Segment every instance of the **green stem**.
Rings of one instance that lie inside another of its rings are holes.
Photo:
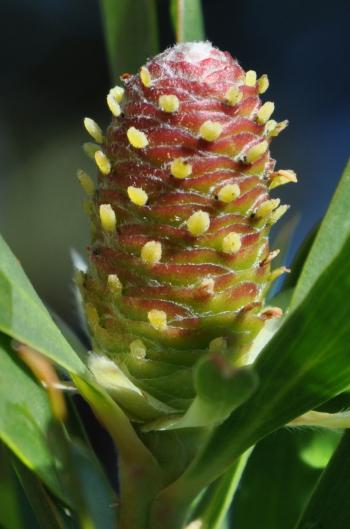
[[[202,522],[201,529],[217,529],[220,525],[231,503],[252,449],[249,449],[237,459],[229,471],[220,478],[214,486],[214,495],[210,498],[210,502],[203,510],[203,512],[197,511],[195,518]],[[181,529],[185,523],[191,503],[193,500],[193,488],[187,489],[171,486],[162,491],[154,503],[152,508],[150,529],[161,529],[166,526],[169,529]],[[186,482],[181,483],[186,487]]]
[[[209,501],[205,501],[203,507],[202,512],[199,510],[196,514],[195,518],[201,520],[201,529],[220,529],[229,508],[232,503],[243,473],[253,448],[248,450],[238,458],[230,470],[225,473],[217,482],[213,484]]]
[[[150,505],[161,488],[163,481],[162,472],[155,458],[142,442],[124,413],[105,391],[92,383],[73,375],[72,379],[80,392],[91,406],[96,415],[111,436],[117,447],[119,455],[120,477],[121,495],[118,515],[119,519],[118,529],[146,529]]]

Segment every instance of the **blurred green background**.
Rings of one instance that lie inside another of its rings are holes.
[[[88,241],[88,224],[81,207],[83,196],[75,177],[76,167],[82,167],[94,173],[93,165],[82,152],[81,145],[88,138],[82,126],[83,116],[91,116],[105,127],[110,117],[104,101],[111,84],[106,57],[98,0],[1,0],[0,9],[1,68],[0,99],[0,229],[27,272],[39,293],[65,320],[77,323],[71,279],[72,273],[70,249],[74,248],[83,254]],[[243,67],[269,74],[271,85],[265,98],[276,102],[275,117],[279,119],[290,118],[290,127],[273,143],[272,154],[278,161],[277,168],[294,168],[299,176],[299,184],[282,189],[278,195],[293,206],[289,216],[299,212],[301,216],[289,257],[306,233],[323,214],[349,154],[350,84],[348,27],[350,15],[349,0],[334,0],[331,4],[317,1],[267,1],[203,0],[207,36],[214,44],[238,57]],[[169,21],[167,0],[157,0],[161,48],[171,44],[174,38]],[[144,0],[133,0],[133,5],[141,4]]]

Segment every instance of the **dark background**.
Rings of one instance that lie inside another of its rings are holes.
[[[107,65],[98,0],[0,0],[0,52],[1,56],[0,109],[0,222],[1,231],[23,264],[40,295],[66,320],[75,321],[75,311],[71,283],[72,270],[69,252],[72,247],[83,253],[88,240],[88,224],[81,207],[83,195],[75,179],[76,168],[81,166],[93,172],[93,167],[82,153],[80,145],[87,139],[81,120],[87,114],[106,126],[109,116],[104,99],[111,85]],[[269,74],[271,85],[264,99],[276,101],[275,117],[280,120],[288,117],[291,125],[274,143],[272,149],[278,168],[294,168],[299,176],[299,185],[288,185],[277,194],[293,206],[286,220],[299,213],[299,221],[289,257],[310,228],[322,217],[350,152],[350,77],[349,0],[328,2],[311,0],[262,1],[204,0],[205,23],[208,37],[214,44],[238,57],[243,67]],[[167,14],[167,0],[159,0],[162,48],[172,43],[173,38]]]

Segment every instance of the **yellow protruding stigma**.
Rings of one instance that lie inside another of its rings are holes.
[[[268,147],[268,142],[265,140],[255,145],[248,150],[245,156],[245,159],[247,163],[251,164],[258,160],[267,151]]]
[[[283,185],[289,183],[296,183],[297,181],[297,177],[296,173],[292,170],[279,170],[273,173],[272,173],[270,181],[269,189],[273,189],[281,185]]]
[[[247,86],[254,87],[256,84],[257,79],[257,75],[255,71],[254,70],[250,70],[246,72],[245,77],[245,83]]]
[[[150,72],[147,67],[143,66],[142,66],[140,70],[140,78],[143,85],[148,88],[152,85],[152,80]]]
[[[153,309],[148,312],[148,319],[151,325],[155,330],[160,331],[165,331],[167,327],[167,315],[164,311],[156,309]]]
[[[272,119],[271,119],[266,122],[264,130],[264,134],[267,136],[272,136],[273,133],[275,129],[278,124],[276,120]]]
[[[85,153],[89,158],[94,159],[95,159],[95,153],[100,150],[100,146],[94,143],[90,142],[87,142],[83,144],[83,149]]]
[[[109,204],[101,204],[99,208],[99,214],[101,223],[103,230],[108,232],[112,232],[115,230],[116,226],[116,216],[114,211],[111,205]]]
[[[210,217],[208,213],[200,210],[191,215],[186,222],[188,230],[193,236],[198,236],[203,234],[209,229],[210,223]]]
[[[291,206],[287,205],[281,205],[271,213],[271,215],[269,219],[269,223],[271,224],[275,224],[286,212],[289,208]]]
[[[260,219],[264,218],[268,216],[278,207],[280,203],[280,199],[278,198],[276,199],[270,199],[263,202],[259,205],[255,211],[255,217]]]
[[[271,251],[260,263],[259,262],[260,266],[264,266],[268,264],[280,253],[280,249],[278,249]]]
[[[260,124],[265,124],[269,119],[274,111],[275,107],[274,103],[269,101],[263,104],[259,110],[257,114],[257,122]]]
[[[92,119],[85,116],[84,120],[84,124],[85,128],[92,138],[98,143],[103,143],[104,139],[104,137],[101,129],[97,123]]]
[[[168,113],[172,113],[178,111],[180,104],[178,97],[175,95],[167,94],[169,95],[161,95],[158,100],[159,106],[161,110]]]
[[[192,173],[192,166],[183,159],[181,158],[177,158],[171,163],[170,168],[171,175],[179,179],[183,179],[191,175]]]
[[[288,125],[289,123],[288,119],[283,121],[278,123],[277,124],[271,132],[270,135],[274,137],[278,136]]]
[[[122,289],[122,284],[120,280],[116,274],[109,274],[107,280],[107,285],[110,291],[119,295]]]
[[[265,74],[264,74],[257,80],[258,90],[259,94],[262,94],[266,92],[269,86],[269,80],[267,75]]]
[[[114,86],[109,92],[109,94],[113,96],[117,103],[120,103],[122,100],[124,96],[125,90],[124,88],[119,86]]]
[[[269,281],[272,282],[279,278],[279,277],[285,273],[291,272],[289,271],[291,270],[283,266],[278,268],[277,268],[272,271],[269,276]]]
[[[233,106],[237,104],[242,100],[243,94],[239,89],[238,87],[232,86],[226,91],[225,95],[225,99],[227,103]]]
[[[239,251],[241,247],[242,243],[241,244],[241,239],[238,233],[232,232],[231,232],[223,238],[222,243],[222,251],[225,253],[229,254],[233,254]]]
[[[281,318],[283,315],[283,310],[279,307],[275,307],[267,306],[269,307],[265,307],[263,311],[260,313],[260,317],[262,317],[264,319]]]
[[[141,260],[146,264],[152,265],[156,264],[161,261],[162,253],[162,247],[160,242],[154,241],[150,241],[146,243],[145,243],[141,250]]]
[[[223,337],[218,337],[210,341],[209,346],[209,351],[213,353],[218,352],[222,352],[226,350],[227,348],[227,340]]]
[[[214,141],[219,138],[222,132],[222,125],[218,122],[214,122],[210,120],[206,120],[201,126],[199,130],[199,133],[201,137],[205,140],[210,142]]]
[[[139,206],[143,206],[147,203],[148,199],[148,196],[146,192],[141,188],[135,187],[130,185],[127,189],[128,196],[132,203]]]
[[[146,134],[143,132],[134,127],[130,127],[127,131],[127,137],[130,144],[135,148],[140,149],[146,147],[148,144],[148,140]]]
[[[83,189],[87,195],[91,196],[94,194],[95,190],[95,185],[92,179],[86,172],[81,169],[80,168],[77,172],[77,177]]]
[[[144,359],[146,356],[146,347],[142,341],[143,340],[137,339],[133,341],[129,344],[129,346],[130,352],[132,356],[138,359]]]
[[[218,193],[218,199],[223,202],[225,203],[229,203],[233,201],[240,196],[240,189],[238,184],[228,184],[224,186],[223,186]]]
[[[115,97],[110,93],[107,96],[107,104],[111,112],[115,117],[119,117],[121,114],[121,108]]]
[[[106,175],[110,173],[111,169],[111,164],[108,158],[104,153],[103,151],[99,150],[95,152],[95,160],[98,167],[101,172]]]

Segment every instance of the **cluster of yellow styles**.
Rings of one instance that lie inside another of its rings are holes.
[[[85,143],[83,147],[87,155],[95,160],[96,165],[103,175],[108,175],[111,171],[113,165],[101,148],[105,138],[99,126],[93,119],[86,117],[84,121],[84,126],[95,143]],[[271,118],[275,107],[273,102],[267,101],[262,105],[257,114],[256,121],[261,125],[265,125],[264,134],[269,137],[278,135],[287,125],[287,121],[278,122]],[[260,204],[253,213],[255,219],[263,219],[269,216],[269,223],[274,224],[288,209],[288,205],[280,205],[280,199],[269,199]],[[207,212],[200,210],[194,213],[187,219],[186,224],[189,233],[194,237],[204,234],[210,228],[210,217]],[[141,259],[146,264],[153,265],[161,261],[162,255],[162,247],[160,242],[154,241],[149,241],[141,248]],[[112,233],[116,230],[117,219],[111,204],[101,204],[98,209],[102,229],[107,233]],[[222,125],[218,122],[207,120],[200,127],[198,131],[198,137],[208,142],[213,142],[219,138],[222,132]],[[107,95],[107,104],[113,116],[118,117],[122,114],[121,105],[124,95],[124,89],[120,86],[114,86]],[[192,171],[192,165],[182,158],[177,158],[170,163],[170,174],[177,179],[183,179],[191,177]],[[250,70],[245,73],[245,84],[250,87],[257,86],[259,94],[265,93],[269,86],[269,81],[267,75],[263,75],[258,79],[255,71]],[[134,127],[130,127],[126,132],[128,141],[133,148],[140,149],[146,148],[149,142],[146,134]],[[269,148],[269,142],[265,140],[245,151],[243,161],[251,165],[260,158]],[[178,112],[181,105],[177,95],[167,94],[159,97],[158,104],[161,111],[168,113]],[[290,170],[279,170],[274,173],[269,185],[270,189],[291,182],[297,182],[296,174]],[[237,253],[241,247],[241,239],[238,233],[231,232],[222,239],[222,251],[229,254]],[[238,184],[228,184],[221,188],[217,196],[218,200],[227,203],[232,202],[240,196],[240,188]],[[154,309],[148,312],[148,319],[153,328],[159,331],[166,329],[167,323],[167,314],[163,311]],[[127,190],[128,197],[133,204],[141,207],[146,205],[148,200],[148,194],[141,188],[129,186]],[[78,179],[87,195],[92,196],[95,191],[95,186],[91,177],[84,170],[78,170]],[[243,94],[238,88],[233,86],[226,91],[225,98],[226,102],[233,106],[241,101]],[[149,70],[144,65],[140,70],[140,80],[145,87],[152,87],[152,78]],[[122,288],[121,282],[116,275],[112,274],[108,278],[108,285],[112,290],[120,292]],[[143,346],[141,340],[137,340],[130,345],[131,353],[143,354]],[[282,267],[270,273],[272,281],[287,270],[286,268]]]

